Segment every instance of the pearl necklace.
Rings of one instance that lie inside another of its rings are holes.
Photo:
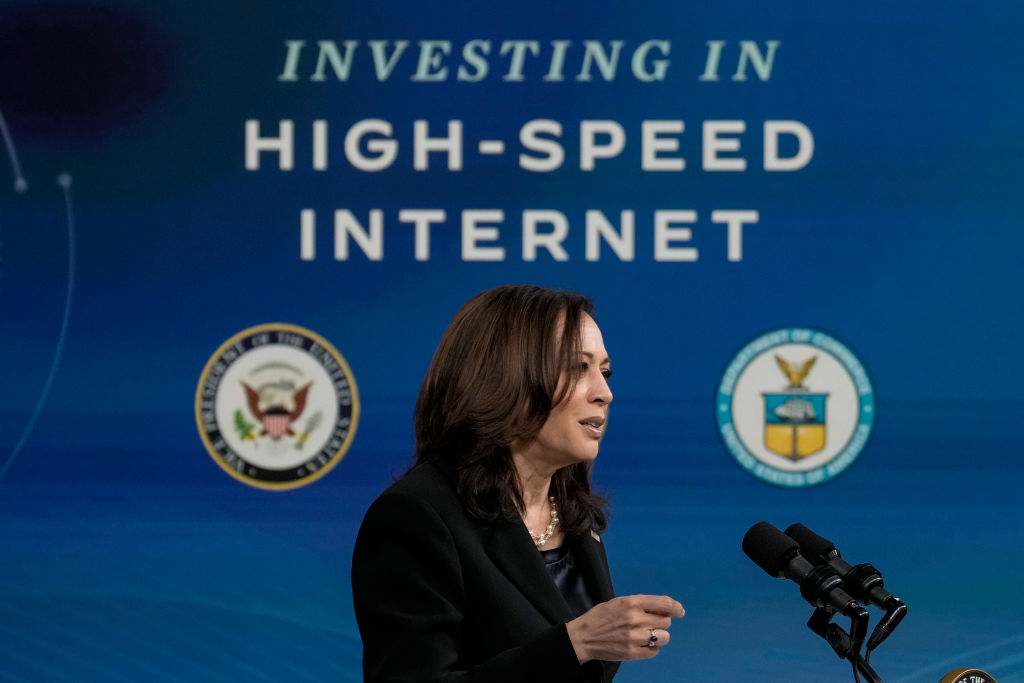
[[[532,530],[528,530],[535,544],[539,548],[545,546],[547,542],[553,534],[559,522],[558,514],[554,498],[552,495],[549,499],[551,510],[551,520],[542,534],[535,534]]]

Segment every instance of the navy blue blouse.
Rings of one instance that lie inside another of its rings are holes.
[[[580,616],[595,605],[586,586],[582,576],[575,566],[575,560],[573,554],[569,551],[567,543],[557,548],[540,551],[543,561],[557,588],[563,596],[575,617]]]

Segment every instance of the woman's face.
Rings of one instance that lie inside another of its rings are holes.
[[[611,374],[610,363],[600,330],[592,318],[584,313],[581,329],[581,356],[577,361],[577,381],[573,390],[563,401],[554,407],[534,440],[521,449],[521,454],[539,465],[556,469],[579,462],[591,461],[596,458],[607,418],[608,406],[613,397],[607,379]]]

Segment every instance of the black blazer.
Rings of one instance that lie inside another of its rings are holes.
[[[595,661],[580,666],[564,625],[574,616],[551,578],[527,530],[521,522],[483,522],[465,514],[452,485],[435,464],[419,464],[383,493],[368,510],[357,538],[352,565],[354,607],[363,643],[363,669],[365,681],[504,681],[526,683],[577,681],[610,681],[619,664]],[[604,548],[595,535],[588,533],[566,538],[595,604],[614,597]]]

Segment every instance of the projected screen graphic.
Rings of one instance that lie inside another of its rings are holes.
[[[1016,568],[1024,562],[1020,497],[1024,368],[1019,357],[1021,215],[1019,10],[953,6],[766,7],[742,0],[712,7],[523,4],[456,8],[423,3],[221,3],[201,11],[170,2],[11,3],[0,8],[0,658],[0,677],[18,680],[362,680],[360,639],[352,606],[350,571],[356,532],[371,501],[415,461],[412,408],[436,346],[454,313],[469,297],[499,284],[528,283],[578,291],[590,296],[612,363],[614,399],[593,477],[612,514],[603,540],[617,594],[669,594],[687,607],[658,658],[622,665],[616,681],[840,681],[853,672],[806,624],[813,611],[792,582],[768,578],[740,549],[744,533],[761,520],[783,530],[797,522],[835,543],[850,564],[871,563],[909,611],[869,661],[884,681],[933,683],[954,669],[976,667],[1004,683],[1024,680]],[[869,608],[871,629],[885,614]]]

